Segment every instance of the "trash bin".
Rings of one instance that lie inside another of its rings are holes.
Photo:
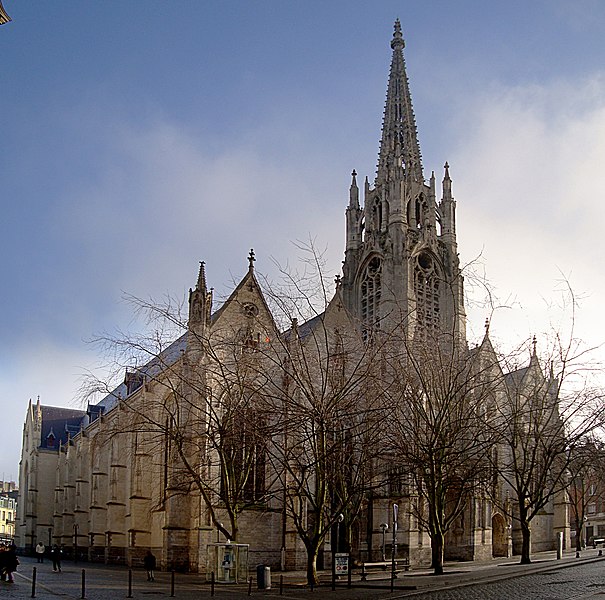
[[[257,587],[262,590],[267,589],[271,589],[271,572],[270,567],[263,565],[257,565]]]

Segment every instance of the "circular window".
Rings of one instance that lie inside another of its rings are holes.
[[[432,270],[433,266],[433,259],[428,253],[424,252],[418,256],[418,263],[421,268],[425,271]]]
[[[258,308],[255,304],[251,302],[247,302],[242,305],[242,310],[246,316],[251,317],[258,315]]]

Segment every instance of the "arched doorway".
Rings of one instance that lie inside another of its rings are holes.
[[[508,556],[508,533],[506,521],[503,515],[499,513],[495,513],[492,518],[492,553],[493,557],[504,557]]]

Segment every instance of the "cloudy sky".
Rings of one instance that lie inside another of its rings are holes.
[[[182,296],[195,281],[199,260],[206,260],[209,283],[222,295],[246,271],[248,249],[255,248],[258,271],[271,273],[272,258],[284,263],[297,257],[293,241],[314,238],[319,247],[327,247],[329,270],[338,272],[344,245],[344,213],[352,169],[373,179],[388,72],[393,21],[400,17],[406,42],[405,52],[427,178],[433,169],[440,181],[444,162],[449,160],[458,207],[458,236],[462,262],[474,261],[492,283],[502,307],[492,316],[492,337],[503,346],[544,331],[554,319],[562,279],[567,279],[581,299],[577,333],[594,346],[605,340],[603,315],[605,242],[605,3],[598,0],[550,1],[339,1],[55,0],[51,3],[2,0],[13,22],[0,27],[0,149],[2,214],[0,220],[2,307],[0,314],[0,404],[2,420],[0,476],[17,478],[23,420],[29,398],[51,405],[75,406],[82,374],[102,362],[98,350],[86,342],[96,334],[128,325],[132,310],[122,299],[126,292],[143,297]],[[469,339],[482,334],[486,308],[469,309]]]

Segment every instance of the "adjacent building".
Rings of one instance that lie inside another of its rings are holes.
[[[16,512],[18,492],[15,482],[0,481],[0,543],[13,543],[15,539],[15,532]]]

